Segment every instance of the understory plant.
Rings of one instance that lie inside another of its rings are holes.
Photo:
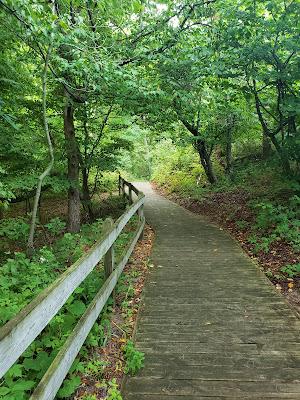
[[[276,241],[285,241],[296,251],[300,251],[300,196],[294,195],[288,201],[287,205],[278,204],[267,201],[257,203],[252,206],[256,212],[256,218],[254,228],[250,237],[250,241],[254,246],[255,252],[262,250],[268,252],[272,243]]]
[[[36,252],[32,259],[27,258],[26,254],[21,252],[10,255],[0,270],[0,323],[4,324],[14,316],[40,292],[57,278],[71,264],[90,248],[101,235],[103,221],[100,219],[92,224],[83,226],[80,234],[65,233],[50,247],[44,246]],[[100,263],[73,293],[59,312],[49,323],[42,333],[38,336],[6,374],[0,382],[0,400],[25,400],[29,398],[30,394],[42,377],[54,359],[60,349],[91,301],[99,290],[104,281],[103,265]],[[105,365],[99,360],[90,360],[91,349],[105,346],[111,336],[110,315],[112,311],[112,299],[109,299],[99,318],[95,323],[69,373],[57,395],[58,398],[68,398],[75,392],[81,382],[79,374],[91,375],[103,380],[103,372]],[[136,229],[137,219],[133,218],[116,241],[116,255],[117,261],[132,238]],[[121,399],[116,383],[112,381],[108,386],[108,399],[115,400]],[[56,219],[46,228],[58,234],[64,230],[64,224]],[[134,362],[128,371],[135,368]],[[128,296],[132,295],[131,290]]]

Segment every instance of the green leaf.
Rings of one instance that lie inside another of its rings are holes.
[[[80,378],[78,376],[74,376],[70,379],[66,379],[61,389],[59,390],[58,395],[59,398],[65,398],[71,396],[75,391],[80,384],[81,382]]]
[[[26,391],[30,390],[34,387],[36,383],[33,381],[17,381],[13,386],[11,390],[12,393],[14,393]]]
[[[9,388],[5,387],[0,387],[0,396],[3,396],[9,393],[10,393],[11,390]]]
[[[85,304],[82,301],[76,300],[68,307],[68,309],[72,314],[76,316],[80,316],[85,312],[86,308]]]
[[[6,376],[11,378],[18,377],[22,377],[22,373],[23,365],[19,364],[15,364],[10,368],[6,374]]]

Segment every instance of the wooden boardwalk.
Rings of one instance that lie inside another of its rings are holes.
[[[145,353],[145,366],[136,376],[128,378],[124,385],[123,400],[173,400],[300,399],[300,358],[299,321],[281,296],[229,235],[200,217],[189,212],[155,193],[147,183],[141,183],[136,186],[146,194],[146,218],[156,231],[156,236],[152,259],[156,266],[151,272],[145,288],[142,309],[139,318],[135,341],[138,348]]]

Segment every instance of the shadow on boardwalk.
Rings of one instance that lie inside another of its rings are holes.
[[[299,321],[284,300],[254,264],[231,238],[219,228],[155,193],[147,183],[139,183],[137,187],[146,194],[146,219],[157,232],[151,259],[157,267],[152,270],[144,291],[144,297],[135,339],[138,349],[145,353],[145,367],[134,377],[128,378],[124,386],[123,400],[169,400],[282,399],[300,399],[300,368]]]

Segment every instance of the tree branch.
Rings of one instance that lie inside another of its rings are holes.
[[[52,42],[48,49],[46,56],[43,73],[42,84],[43,93],[42,98],[44,128],[48,144],[50,157],[50,161],[48,165],[39,178],[35,196],[33,209],[29,235],[27,245],[27,252],[31,255],[33,251],[34,247],[34,236],[36,224],[38,206],[40,198],[41,190],[43,181],[50,172],[53,166],[54,162],[54,155],[52,143],[49,131],[48,121],[47,114],[47,102],[46,104],[47,96],[47,74],[49,61],[52,48]]]

